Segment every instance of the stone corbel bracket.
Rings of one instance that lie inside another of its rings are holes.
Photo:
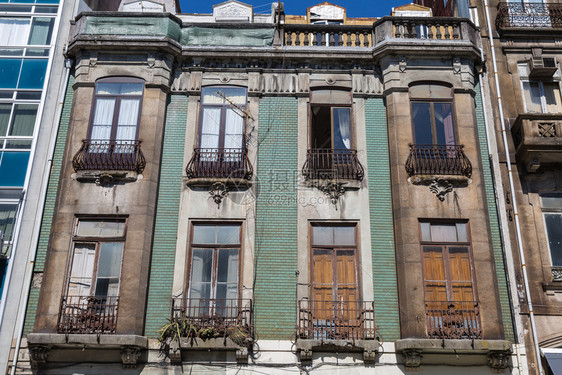
[[[428,186],[430,192],[436,195],[437,198],[442,202],[445,200],[446,196],[456,188],[468,186],[472,181],[471,179],[463,176],[452,176],[448,175],[444,176],[424,175],[416,175],[418,176],[413,176],[408,179],[412,184],[417,185]]]
[[[407,370],[410,371],[417,371],[421,364],[421,360],[422,356],[421,351],[416,349],[406,349],[401,353],[403,353],[404,359],[404,364]]]
[[[47,363],[47,361],[51,347],[42,345],[38,345],[36,346],[32,346],[29,348],[30,356],[31,363],[33,368],[36,368]]]
[[[217,205],[219,207],[223,199],[227,197],[229,190],[228,186],[223,182],[216,182],[211,185],[211,186],[209,190],[209,193],[211,197]]]
[[[488,353],[488,364],[492,369],[501,370],[508,368],[510,359],[510,353],[507,351],[497,351],[493,350]]]
[[[125,346],[121,348],[121,354],[120,352],[122,363],[124,368],[136,368],[139,359],[141,355],[141,348],[134,346]]]

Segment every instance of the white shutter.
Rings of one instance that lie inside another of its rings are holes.
[[[90,295],[94,265],[95,255],[95,244],[83,244],[79,243],[75,245],[68,288],[68,296],[86,296]]]

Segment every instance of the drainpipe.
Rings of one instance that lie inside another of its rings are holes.
[[[494,79],[497,92],[498,110],[500,117],[500,121],[504,146],[507,165],[510,188],[512,192],[512,202],[515,221],[517,240],[517,244],[522,265],[522,271],[529,312],[532,334],[534,342],[535,354],[540,375],[544,375],[540,357],[540,352],[536,328],[534,312],[531,297],[527,272],[527,268],[525,258],[522,241],[521,230],[515,193],[513,174],[509,153],[501,95],[499,80],[498,76],[494,42],[491,26],[488,0],[484,0],[484,5],[489,38],[492,58]]]

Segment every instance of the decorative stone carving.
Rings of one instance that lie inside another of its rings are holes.
[[[228,195],[229,190],[225,183],[221,182],[216,182],[211,185],[209,192],[215,203],[220,207],[220,204],[224,198]]]
[[[353,74],[352,80],[353,90],[354,93],[360,93],[367,94],[378,93],[378,94],[382,93],[382,86],[380,82],[380,78],[374,75],[370,74],[362,75],[364,74]]]
[[[421,364],[421,351],[414,349],[404,349],[403,354],[405,359],[404,363],[406,367],[406,368],[410,368],[410,369],[419,367]]]
[[[187,71],[182,72],[178,67],[175,71],[171,87],[171,91],[174,92],[199,91],[201,88],[202,73],[199,71],[185,72]]]
[[[399,68],[400,72],[404,73],[406,70],[407,64],[406,59],[402,57],[399,62]]]
[[[312,359],[312,351],[313,350],[304,348],[300,350],[300,358],[301,362],[304,361],[311,361]]]
[[[461,63],[460,58],[454,58],[453,61],[453,69],[454,73],[458,74],[461,73]]]
[[[121,357],[122,363],[125,368],[132,368],[136,367],[138,359],[139,359],[141,354],[141,350],[139,347],[131,346],[124,346],[126,347],[121,348]]]
[[[248,348],[244,347],[240,347],[240,348],[236,350],[236,359],[238,363],[247,363],[248,361]]]
[[[488,355],[488,364],[491,368],[496,369],[502,369],[502,370],[507,368],[509,363],[509,354],[502,351],[491,351]]]
[[[97,177],[95,180],[96,185],[105,187],[113,185],[114,181],[114,176],[110,174],[104,173],[103,173],[98,176]]]
[[[363,360],[365,364],[371,364],[375,362],[377,353],[375,350],[369,349],[365,349],[363,352]]]
[[[551,269],[552,277],[552,281],[558,282],[562,282],[562,267],[552,267]]]
[[[252,8],[244,4],[240,3],[236,1],[231,1],[231,2],[215,6],[213,10],[213,15],[215,19],[226,20],[252,20],[253,13]]]
[[[178,364],[182,362],[181,355],[181,349],[180,344],[178,340],[173,340],[170,344],[168,356],[170,359],[171,363],[176,364]]]
[[[441,179],[436,179],[431,182],[429,186],[429,190],[436,195],[438,199],[442,202],[444,201],[446,194],[447,194],[454,190],[452,185],[449,181],[439,178]]]
[[[46,364],[49,354],[50,348],[47,346],[33,346],[29,348],[31,363],[32,361],[32,366],[36,367],[43,364]]]

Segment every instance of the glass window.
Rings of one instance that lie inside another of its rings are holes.
[[[29,45],[49,45],[51,41],[55,19],[56,18],[50,17],[34,17],[31,27],[31,31],[28,42]]]
[[[17,87],[18,80],[21,67],[22,61],[21,59],[6,59],[0,58],[0,75],[2,78],[0,81],[0,88],[4,88],[13,89]]]
[[[27,37],[29,30],[30,22],[30,18],[6,18],[2,17],[0,20],[0,45],[5,46],[23,46],[27,44]]]
[[[0,152],[0,186],[17,187],[22,187],[24,184],[30,153],[27,151],[8,151],[4,150]]]
[[[226,313],[222,308],[226,306],[235,307],[237,303],[239,284],[239,265],[241,224],[224,224],[193,224],[190,261],[190,274],[188,290],[188,295],[190,299],[189,305],[194,307],[190,314],[216,314],[220,315]]]
[[[101,80],[96,83],[96,93],[94,100],[93,109],[94,113],[90,129],[90,139],[99,143],[104,143],[112,141],[120,141],[119,143],[129,144],[127,141],[135,141],[137,137],[137,128],[140,116],[140,112],[144,83],[139,79],[124,78],[121,83],[118,79],[105,79]]]
[[[415,143],[419,145],[454,145],[455,141],[454,124],[452,110],[452,103],[416,102],[412,102],[412,116],[413,122]]]
[[[545,194],[541,196],[541,204],[544,215],[545,224],[552,264],[555,267],[562,267],[562,195],[558,194]]]
[[[562,99],[560,91],[560,83],[557,81],[552,81],[531,80],[528,78],[529,72],[529,68],[527,63],[518,64],[518,70],[522,85],[525,108],[526,112],[531,113],[558,113],[562,112]],[[559,78],[559,72],[555,78]]]
[[[6,249],[8,245],[12,240],[12,236],[13,228],[18,207],[18,204],[14,204],[10,203],[8,204],[2,203],[0,206],[0,230],[2,237],[4,241],[4,248],[0,249],[4,255]]]
[[[119,293],[120,276],[125,237],[125,219],[105,220],[95,220],[86,219],[78,221],[75,233],[71,267],[69,273],[67,298],[78,300],[89,296],[102,298],[95,300],[115,303]],[[109,241],[103,239],[111,237]]]

